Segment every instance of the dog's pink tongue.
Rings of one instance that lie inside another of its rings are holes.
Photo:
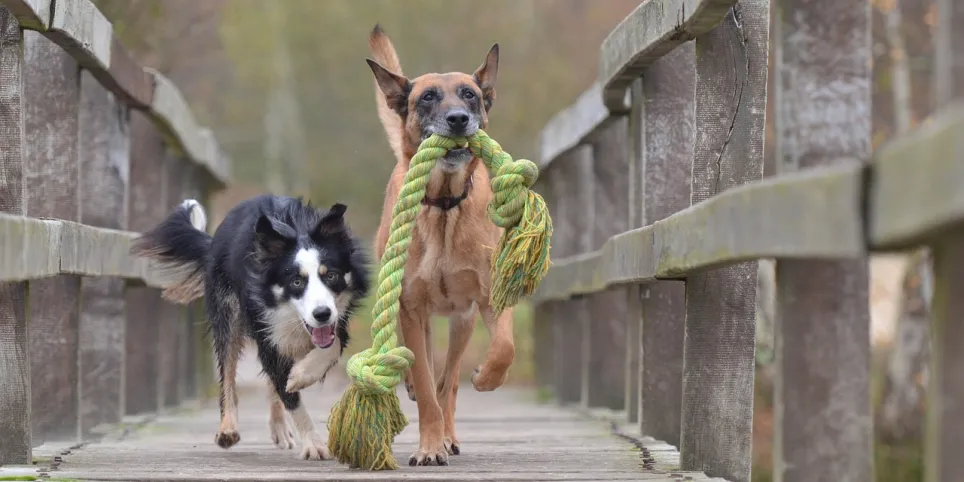
[[[334,342],[334,325],[329,324],[319,328],[313,327],[311,329],[311,338],[313,343],[321,347],[328,347]]]

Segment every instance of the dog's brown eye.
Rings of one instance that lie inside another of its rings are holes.
[[[427,91],[422,95],[421,100],[426,102],[431,101],[435,99],[435,93],[432,91]]]
[[[330,282],[334,282],[338,280],[340,276],[338,273],[329,271],[325,276],[326,281]]]
[[[295,278],[291,280],[290,285],[293,288],[300,288],[303,284],[303,280],[300,278]]]
[[[475,94],[471,91],[467,90],[463,92],[463,98],[467,100],[470,100],[475,98]]]

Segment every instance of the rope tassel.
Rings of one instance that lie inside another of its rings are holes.
[[[373,347],[351,356],[346,367],[352,383],[332,409],[328,422],[329,435],[328,446],[339,462],[369,470],[393,470],[398,468],[391,446],[395,436],[403,430],[408,421],[401,409],[395,390],[404,372],[413,364],[414,356],[409,349],[399,346],[396,334],[403,276],[416,219],[432,168],[448,151],[466,143],[473,154],[481,159],[494,175],[491,181],[493,198],[488,207],[489,218],[504,231],[492,258],[492,287],[489,300],[497,314],[534,292],[548,270],[552,224],[544,199],[530,189],[538,176],[538,167],[530,161],[522,159],[514,161],[483,130],[468,138],[449,138],[433,135],[422,142],[410,165],[393,211],[389,237],[378,275],[372,327]]]

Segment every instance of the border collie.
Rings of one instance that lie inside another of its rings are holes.
[[[323,382],[329,370],[337,363],[348,341],[348,320],[369,291],[368,255],[344,222],[345,204],[335,204],[327,211],[317,209],[300,199],[265,194],[241,202],[229,212],[212,237],[204,231],[207,221],[203,207],[194,199],[184,200],[167,219],[135,240],[131,253],[156,260],[162,269],[178,272],[180,281],[164,287],[163,297],[182,305],[204,296],[219,373],[221,422],[214,441],[225,450],[239,441],[235,380],[237,365],[246,336],[256,342],[259,360],[270,387],[269,431],[277,448],[292,449],[295,442],[284,413],[287,409],[302,443],[301,459],[330,459],[327,448],[300,399],[299,390],[315,383]]]

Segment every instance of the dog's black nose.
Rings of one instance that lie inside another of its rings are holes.
[[[463,110],[458,110],[447,113],[446,120],[450,128],[456,131],[461,131],[465,129],[469,121],[469,117],[468,113]]]
[[[312,314],[315,319],[320,322],[327,322],[331,318],[332,310],[327,307],[320,307],[313,310]]]

